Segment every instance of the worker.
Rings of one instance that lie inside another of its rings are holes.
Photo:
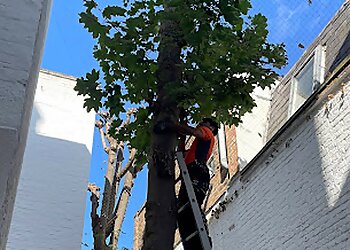
[[[180,124],[176,126],[176,131],[180,134],[182,139],[179,148],[184,154],[185,162],[187,166],[190,178],[191,178],[196,197],[199,207],[201,207],[209,188],[210,176],[209,170],[206,164],[211,155],[218,130],[218,125],[212,118],[204,118],[195,128],[191,127],[186,124]],[[191,238],[190,240],[186,241],[186,238],[193,234],[197,229],[191,208],[188,202],[189,200],[183,181],[181,185],[178,198],[178,209],[187,204],[184,209],[184,210],[178,213],[177,217],[179,230],[183,244],[184,250],[202,250],[202,245],[198,234]],[[184,139],[187,134],[195,137],[195,138],[188,151],[184,151],[185,147],[185,141]],[[204,213],[202,212],[203,219],[206,225]]]
[[[215,141],[215,137],[218,132],[218,124],[211,118],[203,118],[196,128],[191,127],[186,124],[174,124],[168,121],[162,121],[157,123],[154,127],[154,132],[157,134],[177,133],[180,137],[179,150],[183,152],[189,175],[191,179],[198,204],[201,207],[209,187],[210,177],[209,170],[206,164],[211,155]],[[197,234],[189,240],[185,240],[197,230],[196,224],[192,210],[190,206],[187,192],[184,184],[182,181],[177,202],[179,208],[187,204],[182,211],[177,214],[178,227],[183,244],[184,250],[201,250],[202,246],[199,235]],[[186,135],[194,136],[195,138],[188,151],[185,153],[185,143]],[[203,220],[206,226],[206,221],[203,211],[202,212]]]

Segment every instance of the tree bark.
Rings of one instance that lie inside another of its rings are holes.
[[[106,244],[105,243],[105,234],[104,234],[100,215],[99,217],[97,211],[99,204],[99,196],[100,198],[99,188],[94,184],[89,184],[87,189],[91,192],[91,196],[90,198],[92,206],[91,215],[90,213],[91,218],[93,235],[94,241],[94,249],[97,250],[106,250],[108,249]]]
[[[148,178],[148,189],[146,207],[146,224],[143,248],[145,250],[168,250],[173,249],[175,229],[176,229],[176,214],[174,174],[175,168],[174,155],[177,139],[175,134],[161,135],[154,134],[152,131]],[[176,21],[165,21],[161,26],[160,34],[161,38],[158,61],[157,84],[158,82],[158,99],[159,109],[154,113],[153,123],[166,120],[174,123],[178,121],[179,113],[176,102],[167,94],[167,88],[174,84],[180,84],[181,80],[180,58],[181,48],[178,42],[179,36],[179,27]],[[166,13],[173,10],[165,7]]]
[[[119,236],[120,234],[123,221],[124,221],[126,209],[128,204],[129,198],[131,195],[131,190],[134,184],[134,177],[133,170],[129,169],[126,174],[125,176],[123,188],[121,192],[121,194],[119,198],[117,211],[116,213],[117,217],[115,221],[113,233],[114,240],[113,241],[112,250],[116,250],[117,248]]]
[[[122,166],[123,161],[124,159],[123,154],[124,156],[124,143],[119,143],[116,155],[116,162],[113,180],[111,192],[111,196],[109,200],[109,208],[107,216],[109,222],[113,216],[114,211],[119,187],[120,183],[122,177],[120,177],[120,173]],[[106,239],[109,235],[108,231],[106,232]]]
[[[136,153],[136,149],[131,149],[129,156],[129,160],[123,170],[122,165],[124,158],[124,142],[119,142],[109,134],[110,126],[114,119],[110,117],[109,113],[98,113],[103,120],[96,121],[95,125],[99,130],[104,151],[108,154],[108,160],[105,178],[104,189],[102,201],[101,215],[99,216],[97,211],[100,197],[99,188],[93,184],[89,184],[88,189],[91,193],[92,210],[91,215],[95,250],[107,250],[116,249],[117,245],[117,239],[113,233],[113,228],[117,217],[116,214],[120,210],[124,217],[127,204],[127,200],[123,191],[123,211],[119,209],[119,200],[116,209],[115,205],[120,182],[124,175],[130,173],[136,174],[135,170],[132,168]],[[134,107],[127,111],[125,120],[121,126],[116,130],[117,134],[123,128],[130,124],[131,116],[137,111]],[[132,184],[129,179],[127,179],[124,185],[124,189],[131,190]],[[110,242],[107,246],[106,240],[111,234]],[[123,220],[123,218],[118,224],[120,229]],[[109,145],[107,146],[106,140],[108,141]],[[134,177],[132,174],[131,182]],[[102,129],[105,125],[105,131]],[[124,204],[124,200],[126,200],[126,204]],[[119,231],[117,236],[119,236]]]
[[[111,148],[115,145],[116,150],[115,155],[116,162],[115,167],[112,186],[111,189],[111,196],[110,194],[107,216],[109,222],[114,215],[115,207],[115,205],[117,196],[120,183],[120,182],[123,177],[121,174],[122,169],[122,165],[124,158],[124,142],[119,142],[119,144],[117,144],[117,140],[116,140],[108,135],[108,141],[110,142]],[[126,118],[122,125],[117,129],[116,133],[120,133],[118,132],[123,128],[127,127],[130,123],[131,119],[131,117],[136,111],[137,113],[137,109],[133,108],[128,109],[128,110],[126,114]],[[107,121],[106,124],[106,129],[109,130],[110,124],[108,123],[113,121]],[[135,149],[130,150],[135,153]],[[107,232],[106,237],[110,236]],[[131,154],[133,159],[135,155]]]
[[[110,210],[110,206],[111,202],[110,201],[113,195],[112,184],[113,182],[115,172],[116,150],[117,145],[116,144],[114,140],[110,140],[110,147],[108,153],[108,161],[106,173],[105,178],[105,182],[103,196],[102,200],[101,217],[101,221],[104,233],[106,236],[106,227],[109,219],[111,208]]]

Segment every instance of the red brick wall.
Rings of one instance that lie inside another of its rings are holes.
[[[210,182],[212,186],[211,192],[209,193],[209,197],[207,197],[207,201],[205,205],[205,211],[211,208],[216,202],[225,192],[230,178],[237,173],[238,169],[238,156],[237,151],[236,132],[236,128],[232,126],[231,128],[226,126],[225,128],[227,153],[228,160],[229,174],[228,176],[223,175],[225,169],[221,166],[220,162],[218,148],[218,144],[217,146],[218,141],[216,140],[214,149],[212,157],[214,157],[215,171],[213,176]]]

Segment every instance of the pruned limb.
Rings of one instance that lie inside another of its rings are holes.
[[[105,233],[107,222],[109,219],[111,209],[110,208],[110,204],[111,204],[110,200],[114,195],[112,185],[113,187],[113,182],[115,170],[116,160],[116,150],[113,149],[117,147],[116,144],[115,146],[116,142],[112,137],[112,140],[110,140],[110,149],[108,153],[108,160],[106,173],[105,178],[104,190],[103,195],[101,213],[101,219],[104,233]]]
[[[129,159],[126,165],[122,171],[122,168],[123,158],[118,158],[117,165],[113,182],[113,191],[112,196],[113,196],[110,201],[109,220],[113,218],[114,214],[113,212],[115,212],[118,206],[118,204],[115,208],[116,196],[118,193],[119,185],[121,180],[124,176],[128,169],[132,166],[132,161],[133,163],[136,153],[136,149],[134,153],[132,149],[129,156]],[[125,144],[121,143],[119,149],[120,154],[124,154],[124,145]],[[107,237],[109,236],[110,232],[109,230],[107,233]]]
[[[90,191],[91,195],[90,199],[92,203],[92,208],[90,216],[91,216],[93,234],[94,242],[94,249],[107,249],[107,247],[105,243],[104,234],[100,216],[98,216],[97,211],[99,204],[100,190],[99,186],[98,188],[95,184],[89,184],[88,187],[88,191]]]
[[[119,198],[117,212],[116,211],[117,216],[114,223],[113,234],[112,250],[116,250],[121,229],[124,220],[129,198],[131,195],[131,190],[134,184],[134,179],[133,170],[129,168],[127,172],[125,177],[123,189],[121,194]]]
[[[133,173],[133,169],[132,169],[135,158],[136,153],[136,149],[132,149],[130,152],[128,161],[122,171],[119,171],[118,175],[116,177],[116,183],[117,181],[116,189],[115,193],[118,193],[118,189],[120,181],[128,171],[132,171]],[[116,216],[119,205],[119,203],[118,202],[113,213],[113,215],[111,215],[108,224],[108,228],[106,232],[106,237],[107,237],[112,233],[114,222],[117,216]],[[124,185],[125,187],[125,182]],[[119,202],[120,198],[118,201]]]
[[[91,215],[93,222],[92,224],[94,236],[94,244],[95,250],[100,250],[111,249],[106,245],[106,240],[113,230],[115,223],[114,223],[116,219],[115,214],[117,210],[118,204],[115,206],[118,190],[122,177],[132,171],[134,172],[132,165],[135,159],[136,151],[135,149],[130,151],[129,160],[123,170],[122,166],[124,151],[124,142],[119,142],[114,137],[110,135],[110,128],[113,118],[107,113],[99,113],[101,120],[96,121],[95,125],[99,130],[102,143],[104,150],[108,155],[108,159],[102,202],[102,206],[100,215],[98,215],[97,210],[99,203],[99,192],[97,192],[96,188],[93,184],[89,185],[89,189],[92,194],[91,196],[92,206],[92,211]],[[126,118],[122,125],[117,128],[116,132],[121,133],[123,128],[125,128],[130,124],[131,116],[138,110],[134,109],[130,109],[127,111]],[[114,245],[115,234],[113,234],[111,238]],[[122,193],[125,193],[124,186]],[[128,181],[125,185],[129,186]]]
[[[100,121],[96,121],[95,126],[98,127],[99,133],[100,131],[101,140],[104,152],[105,151],[108,155],[109,147],[107,147],[106,139],[105,136],[105,132],[103,130],[103,125],[101,125],[102,122]],[[107,132],[108,134],[108,131]]]
[[[145,165],[145,163],[141,163],[143,164],[139,164],[135,166],[134,171],[134,175],[135,175],[140,172],[141,172],[143,168]]]
[[[138,172],[142,170],[142,169],[145,164],[141,164],[137,165],[136,164],[134,160],[130,166],[131,167],[126,167],[123,169],[127,172],[126,173],[123,190],[122,189],[121,195],[125,192],[127,192],[131,197],[131,188],[129,180],[130,180],[130,174],[134,180],[135,179]],[[114,228],[116,227],[116,223],[121,223],[119,222],[121,221],[117,222],[117,218],[121,215],[120,211],[121,207],[120,203],[125,200],[121,199],[122,196],[119,197],[116,207],[116,210],[114,211],[113,216],[109,222],[108,225],[107,235],[113,234],[110,236],[114,238],[111,239],[111,244],[113,245],[114,240],[118,241],[119,234],[114,234],[119,230],[115,231]],[[130,159],[132,157],[129,157],[129,162],[131,162]],[[121,206],[124,206],[124,202],[123,205]],[[136,151],[135,154],[136,156]]]
[[[110,196],[109,201],[108,220],[109,220],[113,217],[113,213],[115,205],[116,200],[116,196],[117,196],[121,178],[118,177],[121,170],[122,165],[124,157],[123,158],[124,152],[124,143],[122,142],[118,144],[116,155],[116,161],[115,169],[112,186],[111,193],[111,198]],[[107,233],[106,237],[108,237],[109,234]]]
[[[133,165],[133,161],[134,162],[137,151],[136,149],[131,149],[131,150],[128,161],[124,168],[123,168],[118,176],[120,179],[124,177],[124,176],[127,172]]]
[[[91,184],[88,184],[88,191],[91,192],[91,196],[90,198],[92,203],[91,220],[92,218],[93,228],[95,224],[94,222],[96,221],[97,217],[99,217],[97,213],[97,209],[99,205],[100,189],[100,188],[95,185],[96,184]]]
[[[124,121],[120,126],[120,127],[116,129],[116,133],[119,133],[121,129],[125,128],[129,125],[131,120],[131,116],[137,112],[137,109],[135,108],[130,108],[126,113],[126,117]]]

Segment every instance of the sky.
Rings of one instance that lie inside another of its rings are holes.
[[[78,13],[83,10],[82,1],[78,0],[73,1],[61,0],[57,0],[53,2],[48,33],[47,35],[42,64],[42,68],[78,77],[82,76],[93,68],[97,66],[92,56],[92,49],[94,42],[90,35],[78,21]],[[119,249],[125,248],[132,249],[133,243],[133,235],[134,215],[141,207],[146,197],[147,171],[143,170],[136,178],[126,215],[119,240]],[[99,135],[95,129],[93,146],[91,162],[91,166],[86,166],[90,171],[89,183],[96,183],[98,187],[103,187],[104,176],[106,168],[105,160],[107,155],[104,153]],[[87,193],[84,230],[82,237],[82,242],[87,244],[89,248],[82,244],[82,250],[92,249],[93,245],[90,215],[90,205],[89,194]]]
[[[322,30],[340,7],[344,0],[314,0],[312,5],[308,5],[307,0],[252,0],[253,6],[252,14],[260,12],[267,16],[269,28],[269,41],[276,43],[285,42],[290,63],[279,72],[285,75],[310,44]],[[82,0],[76,0],[72,1],[64,0],[55,0],[53,3],[49,27],[42,64],[42,68],[78,77],[82,76],[93,68],[97,66],[92,56],[92,49],[94,42],[90,35],[78,21],[78,13],[83,10],[83,5]],[[133,234],[134,216],[144,202],[146,195],[147,171],[143,170],[136,179],[128,207],[119,242],[119,249],[127,248],[132,250],[133,242]],[[107,156],[103,151],[100,138],[95,128],[94,140],[91,163],[90,170],[90,177],[89,182],[94,183],[103,188],[103,178],[106,167],[105,161]],[[93,245],[89,214],[90,212],[90,204],[88,194],[87,195],[84,231],[82,238],[82,242],[88,244],[88,248],[82,244],[82,250],[92,249]],[[99,2],[114,4],[122,2],[119,0],[103,0]],[[298,44],[302,44],[305,48],[298,47]]]

